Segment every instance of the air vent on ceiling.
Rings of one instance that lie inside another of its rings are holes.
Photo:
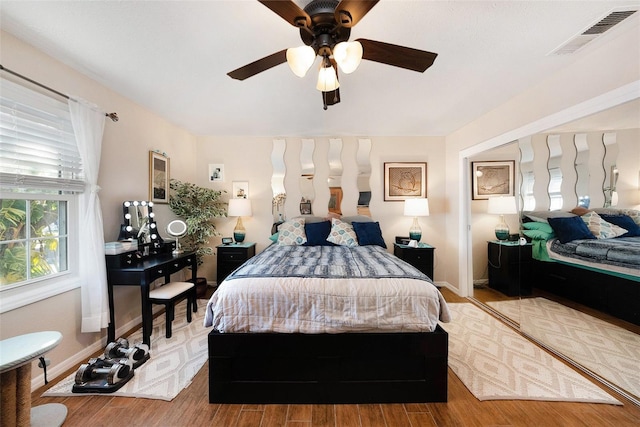
[[[637,9],[633,10],[613,11],[579,34],[566,42],[548,54],[549,55],[564,55],[573,53],[584,46],[588,43],[601,35],[633,14],[637,12]]]

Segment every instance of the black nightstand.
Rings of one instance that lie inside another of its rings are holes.
[[[488,255],[489,287],[497,290],[508,296],[530,295],[532,291],[532,244],[528,243],[524,245],[520,245],[518,241],[488,241]]]
[[[419,246],[415,248],[405,245],[397,243],[394,243],[394,255],[415,267],[433,280],[434,258],[434,252],[435,248],[427,244],[419,243]]]
[[[243,242],[245,243],[224,244],[217,246],[217,279],[216,281],[218,285],[233,271],[247,260],[255,255],[255,243],[249,242]]]

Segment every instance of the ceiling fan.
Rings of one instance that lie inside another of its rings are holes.
[[[361,38],[348,43],[351,30],[380,0],[312,0],[303,10],[291,0],[257,0],[299,30],[304,46],[282,50],[232,71],[227,74],[234,79],[243,80],[286,62],[297,76],[304,77],[318,55],[321,61],[316,88],[322,92],[323,109],[340,102],[339,83],[337,74],[338,68],[345,74],[355,71],[362,59],[373,61],[423,73],[433,63],[438,54],[407,47]]]

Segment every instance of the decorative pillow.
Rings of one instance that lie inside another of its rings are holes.
[[[339,218],[344,222],[348,223],[359,222],[363,223],[366,222],[373,222],[373,221],[370,217],[362,215],[355,215],[351,216],[346,216]]]
[[[582,217],[576,216],[568,217],[549,218],[548,220],[556,235],[559,239],[561,243],[567,243],[574,240],[581,239],[595,239],[595,237],[590,231]]]
[[[332,218],[331,223],[331,231],[327,240],[329,242],[336,244],[336,245],[352,247],[358,246],[358,240],[352,225],[335,218]]]
[[[523,212],[523,214],[534,221],[541,222],[549,222],[548,219],[551,218],[560,218],[575,217],[576,215],[572,213],[568,212],[560,211],[533,211],[529,212]]]
[[[524,223],[523,222],[522,227],[528,230],[538,230],[549,234],[553,234],[553,229],[549,223],[545,222],[527,222],[529,223]]]
[[[382,236],[381,230],[379,222],[351,222],[357,238],[359,246],[372,245],[377,245],[382,247],[386,249],[387,247]]]
[[[571,214],[572,213],[576,215],[581,216],[591,211],[585,207],[579,206],[571,210]]]
[[[624,234],[619,237],[629,237],[640,236],[640,226],[634,222],[632,218],[626,215],[614,215],[600,214],[601,218],[609,223],[614,224],[628,231]]]
[[[604,220],[596,212],[590,212],[580,217],[585,223],[594,236],[598,239],[613,238],[620,236],[628,232],[627,230]]]
[[[327,239],[331,230],[331,222],[326,220],[321,222],[305,223],[305,232],[307,241],[303,246],[333,246],[333,244],[327,241]]]
[[[626,209],[624,209],[621,213],[630,217],[636,224],[640,225],[640,210]]]
[[[526,229],[521,232],[526,236],[532,239],[537,240],[543,240],[545,241],[550,239],[554,237],[555,235],[553,232],[549,233],[541,230],[531,229]]]
[[[278,244],[283,245],[302,245],[307,241],[305,233],[305,222],[304,218],[294,218],[282,224],[278,228]]]

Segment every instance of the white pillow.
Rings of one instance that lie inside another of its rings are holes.
[[[294,218],[282,224],[278,227],[278,245],[301,245],[307,242],[305,231],[305,218]]]
[[[335,218],[332,218],[331,222],[332,224],[330,234],[326,240],[337,245],[344,246],[353,247],[358,246],[358,242],[357,237],[352,225]]]
[[[627,230],[614,224],[609,223],[600,217],[597,213],[591,211],[581,216],[581,217],[591,232],[597,239],[614,238],[627,233]]]

